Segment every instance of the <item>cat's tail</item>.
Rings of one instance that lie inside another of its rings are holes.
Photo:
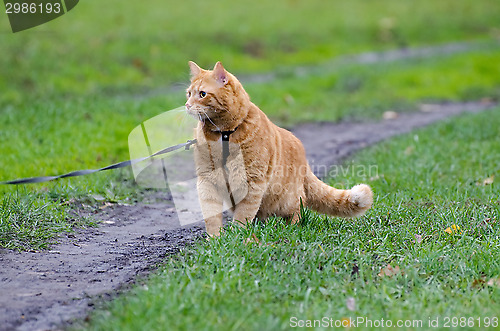
[[[318,212],[332,216],[349,217],[354,217],[363,215],[372,206],[373,200],[373,193],[370,187],[365,184],[359,184],[347,190],[337,189],[326,184],[320,180],[310,171],[305,180],[306,206]]]

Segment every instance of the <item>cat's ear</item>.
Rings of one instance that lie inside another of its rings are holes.
[[[191,72],[191,79],[192,79],[200,74],[202,69],[195,63],[193,61],[189,61],[189,65]]]
[[[228,82],[228,75],[226,71],[222,65],[221,62],[217,62],[213,70],[213,74],[217,82],[223,86],[227,84]]]

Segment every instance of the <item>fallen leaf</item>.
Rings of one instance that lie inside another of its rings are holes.
[[[400,270],[399,266],[392,267],[389,263],[385,268],[382,268],[378,275],[379,277],[383,277],[388,276],[386,277],[391,277],[398,274],[402,274],[404,273]]]
[[[387,111],[383,113],[383,119],[388,120],[392,120],[398,118],[399,114],[397,112],[393,111]]]
[[[463,232],[460,229],[460,227],[454,224],[444,230],[446,232],[450,234],[460,234]]]
[[[103,210],[104,209],[108,207],[113,206],[114,204],[109,202],[105,202],[104,205],[99,207],[99,209]]]
[[[356,309],[355,300],[353,297],[348,297],[346,301],[346,305],[348,310],[353,311],[357,310]]]
[[[490,279],[487,283],[488,286],[497,287],[499,287],[500,289],[500,275],[499,277],[493,278]]]
[[[472,283],[472,288],[478,289],[483,287],[485,283],[485,280],[481,278],[477,279],[475,279]]]
[[[483,181],[483,185],[491,185],[493,183],[495,176],[493,175],[487,178]]]
[[[102,195],[96,194],[92,194],[91,196],[94,200],[99,201],[104,201],[105,199]]]
[[[344,328],[349,329],[352,324],[352,319],[348,317],[345,317],[341,318],[341,324]]]
[[[257,238],[255,234],[251,234],[253,235],[245,240],[245,244],[254,243],[260,244],[260,240]]]

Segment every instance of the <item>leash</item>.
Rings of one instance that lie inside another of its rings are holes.
[[[169,153],[182,148],[185,148],[185,150],[189,150],[190,146],[196,143],[196,140],[188,140],[187,142],[172,146],[168,147],[146,157],[129,160],[117,163],[101,168],[97,169],[93,169],[73,171],[68,173],[56,176],[44,176],[38,177],[24,178],[2,182],[0,182],[0,185],[16,185],[25,184],[46,182],[64,178],[82,176],[98,172],[103,171],[127,167],[132,165],[149,159],[163,154]]]

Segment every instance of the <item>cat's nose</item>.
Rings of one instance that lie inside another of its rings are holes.
[[[190,109],[192,105],[187,102],[186,103],[185,105],[187,110],[189,110]]]

